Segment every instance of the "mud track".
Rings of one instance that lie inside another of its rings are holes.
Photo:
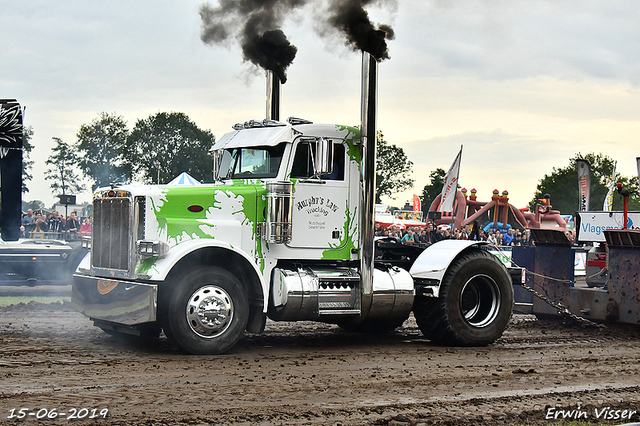
[[[636,328],[610,327],[603,330],[538,320],[532,316],[516,315],[504,336],[492,346],[477,348],[452,348],[435,346],[423,338],[412,318],[398,331],[380,336],[348,333],[335,326],[308,322],[290,323],[269,323],[263,335],[246,337],[232,352],[221,356],[188,356],[176,350],[163,338],[142,343],[107,335],[65,304],[44,305],[31,303],[0,308],[0,423],[128,425],[162,425],[166,424],[295,425],[484,425],[553,424],[548,415],[573,410],[592,423],[609,408],[637,412],[626,418],[611,419],[610,425],[640,421],[640,334]],[[38,414],[57,413],[57,419],[37,419]],[[17,419],[21,407],[34,414]],[[68,420],[71,413],[84,414],[83,420]],[[106,419],[99,415],[102,409],[109,409]]]

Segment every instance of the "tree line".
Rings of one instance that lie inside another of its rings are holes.
[[[75,193],[85,190],[79,171],[91,182],[93,188],[134,181],[145,183],[166,183],[184,171],[200,182],[212,180],[212,159],[210,151],[215,142],[215,136],[208,130],[202,130],[182,112],[160,112],[137,122],[132,130],[128,130],[126,122],[122,116],[102,112],[96,119],[80,127],[74,143],[68,143],[57,137],[53,137],[54,147],[46,162],[45,179],[51,182],[50,187],[56,195]],[[383,195],[390,197],[413,186],[414,180],[410,177],[412,164],[402,149],[386,141],[379,130],[376,140],[378,153],[376,186],[377,203]],[[29,192],[25,182],[32,179],[31,170],[33,163],[28,157],[32,148],[30,141],[34,130],[30,127],[24,130],[25,160],[23,166],[23,193]]]
[[[94,120],[81,126],[73,144],[53,136],[54,146],[46,162],[45,179],[51,182],[50,187],[56,195],[81,192],[85,189],[78,172],[82,173],[91,183],[93,188],[134,181],[144,183],[166,183],[183,172],[187,172],[197,180],[203,182],[212,180],[212,157],[210,151],[215,142],[215,136],[208,130],[200,129],[186,114],[179,112],[159,112],[137,121],[131,131],[122,116],[102,112]],[[538,200],[550,193],[553,209],[569,214],[577,211],[578,195],[576,160],[585,158],[591,165],[591,210],[601,210],[612,176],[616,161],[601,153],[591,153],[584,155],[579,153],[570,159],[567,166],[556,168],[540,180],[528,208],[533,210]],[[376,202],[381,203],[381,197],[395,198],[396,194],[412,188],[415,180],[411,178],[412,163],[402,148],[385,140],[383,133],[378,131],[376,137],[377,151]],[[429,182],[424,187],[421,195],[422,207],[425,214],[433,200],[441,193],[445,174],[445,169],[439,168],[429,173]],[[29,157],[32,148],[31,139],[34,133],[33,128],[29,126],[24,129],[23,193],[29,192],[26,183],[32,178],[31,171],[33,164]],[[616,173],[614,180],[630,190],[629,210],[640,210],[640,193],[637,177],[629,177]],[[622,210],[622,197],[614,196],[613,210]]]
[[[625,189],[630,191],[628,206],[629,211],[640,211],[640,191],[637,177],[628,177],[616,172],[614,177],[615,160],[601,153],[589,153],[585,155],[578,153],[570,159],[568,165],[553,169],[552,173],[546,174],[539,181],[534,194],[527,207],[533,212],[536,204],[548,194],[553,208],[565,214],[574,214],[578,209],[579,201],[578,178],[576,161],[582,159],[586,160],[590,163],[591,169],[590,202],[589,209],[593,211],[601,211],[611,183],[621,183]],[[429,173],[429,182],[422,191],[423,210],[426,214],[432,201],[441,193],[446,172],[441,167]],[[612,211],[623,211],[623,197],[614,192]]]
[[[91,182],[92,188],[108,186],[113,183],[125,183],[133,181],[144,183],[168,182],[184,171],[200,181],[212,181],[212,159],[210,151],[215,142],[215,138],[211,131],[200,129],[186,114],[179,112],[160,112],[145,119],[138,120],[132,130],[128,129],[126,120],[121,116],[103,112],[89,123],[82,125],[77,133],[75,142],[69,143],[57,137],[52,138],[54,144],[51,154],[46,161],[45,179],[51,182],[50,187],[56,195],[82,192],[85,188],[79,173]],[[31,170],[33,163],[29,158],[33,129],[29,127],[25,131],[25,160],[23,166],[23,192],[28,192],[26,182],[32,179]]]

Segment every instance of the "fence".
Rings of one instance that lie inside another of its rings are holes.
[[[74,240],[80,238],[75,233],[59,232],[32,231],[28,233],[27,238],[34,239],[46,239],[61,240],[65,241]]]

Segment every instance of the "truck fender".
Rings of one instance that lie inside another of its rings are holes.
[[[429,246],[420,254],[411,267],[409,271],[415,281],[421,283],[431,290],[433,297],[439,297],[439,290],[440,284],[448,268],[455,258],[462,252],[470,247],[474,246],[478,247],[488,243],[481,241],[457,240],[443,240]]]
[[[204,248],[212,248],[210,247],[220,248],[234,252],[244,258],[251,265],[263,288],[264,288],[264,281],[261,273],[253,258],[245,252],[224,241],[207,239],[199,239],[195,240],[189,240],[171,248],[167,254],[159,258],[151,258],[145,261],[141,261],[138,265],[136,273],[146,275],[145,278],[151,281],[164,281],[167,277],[169,273],[178,262],[186,256],[195,251]]]
[[[75,272],[79,272],[80,273],[84,272],[88,273],[90,270],[90,263],[91,255],[89,251],[88,250],[86,254],[83,258],[78,265]]]
[[[144,278],[154,281],[165,281],[168,277],[170,272],[176,268],[180,268],[177,264],[195,252],[210,249],[217,249],[219,254],[223,251],[227,251],[245,261],[239,266],[242,271],[239,276],[235,274],[228,263],[217,264],[207,262],[208,267],[217,266],[231,273],[237,280],[242,280],[242,276],[249,281],[244,282],[248,298],[253,297],[256,303],[251,302],[248,324],[246,330],[251,333],[262,333],[265,324],[269,292],[263,276],[269,276],[273,265],[261,263],[260,267],[250,255],[234,246],[221,240],[190,240],[172,248],[164,257],[155,259],[153,267],[148,269],[148,276]],[[265,274],[260,270],[264,268]],[[251,265],[248,269],[246,265]],[[180,274],[182,270],[176,272]],[[191,271],[183,271],[187,273]]]

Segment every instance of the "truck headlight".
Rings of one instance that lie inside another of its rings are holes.
[[[159,241],[150,241],[140,240],[136,242],[137,252],[140,257],[145,258],[156,256],[158,257],[162,256],[167,253],[169,249],[169,245],[167,243]]]
[[[91,237],[82,237],[81,242],[81,248],[89,250],[91,250]]]

